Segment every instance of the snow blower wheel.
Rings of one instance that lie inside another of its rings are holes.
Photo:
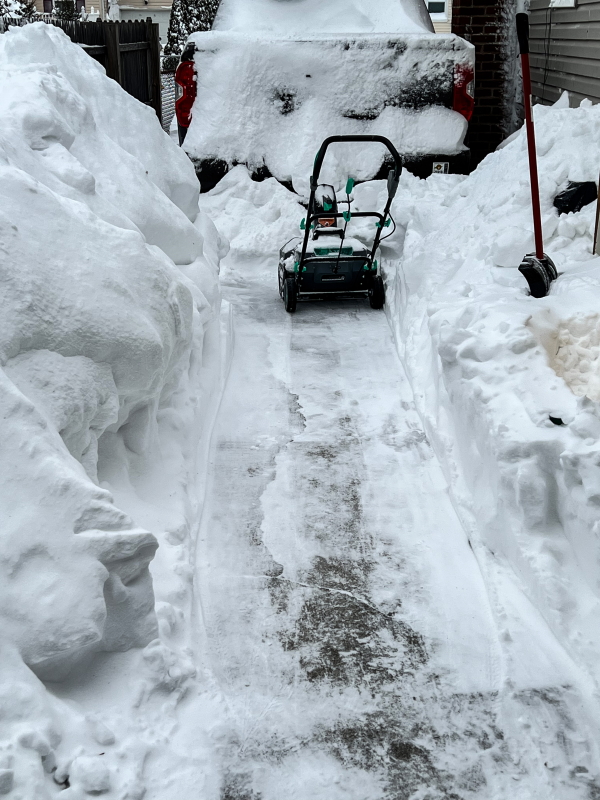
[[[294,277],[286,277],[284,283],[284,303],[286,312],[291,313],[296,312],[297,297],[296,281]]]
[[[382,309],[385,302],[385,291],[382,277],[378,274],[374,280],[371,288],[369,291],[369,301],[371,309]]]
[[[310,182],[310,194],[306,217],[300,224],[303,235],[289,240],[280,250],[278,273],[279,286],[287,311],[295,312],[297,300],[311,300],[335,297],[343,298],[368,297],[371,308],[380,310],[385,302],[384,284],[380,269],[381,258],[379,252],[380,243],[396,229],[390,211],[397,190],[402,168],[401,158],[393,145],[387,138],[376,135],[348,135],[328,137],[319,148]],[[355,180],[348,177],[345,190],[345,199],[336,195],[334,185],[319,184],[319,177],[328,146],[339,142],[375,142],[385,145],[393,159],[394,166],[389,172],[387,182],[387,199],[383,211],[351,211],[352,195]],[[373,242],[369,245],[348,234],[348,226],[353,218],[373,218]],[[389,234],[382,234],[392,223],[394,226]]]

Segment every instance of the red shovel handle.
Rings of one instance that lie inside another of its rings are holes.
[[[524,100],[529,162],[535,247],[537,258],[544,258],[544,253],[539,188],[536,151],[535,133],[532,109],[531,85],[529,55],[529,19],[527,14],[521,13],[516,15],[517,33],[521,56],[523,79]]]

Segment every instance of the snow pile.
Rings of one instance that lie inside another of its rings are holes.
[[[305,35],[309,33],[372,33],[376,32],[395,33],[406,33],[433,32],[433,27],[423,0],[380,0],[376,3],[363,0],[304,0],[293,2],[282,0],[222,0],[212,29],[245,32],[267,32],[285,36]]]
[[[272,178],[261,182],[253,181],[245,167],[238,164],[223,178],[211,192],[201,195],[201,208],[215,220],[222,235],[229,241],[231,249],[227,261],[235,265],[235,269],[246,269],[250,272],[261,272],[267,279],[276,274],[280,248],[293,237],[301,235],[300,222],[306,215],[305,209],[300,205],[298,197]]]
[[[594,312],[589,313],[581,313],[569,319],[555,320],[548,334],[541,340],[547,351],[550,365],[572,390],[574,394],[580,397],[587,397],[595,401],[600,401],[600,315]]]
[[[165,136],[153,111],[138,103],[104,75],[103,69],[54,26],[38,23],[0,35],[0,222],[2,302],[0,321],[0,503],[2,523],[0,565],[0,637],[2,641],[0,792],[13,783],[23,797],[45,797],[44,770],[58,780],[56,749],[70,724],[78,748],[94,734],[96,743],[111,736],[77,727],[66,711],[48,698],[22,661],[44,679],[62,679],[88,663],[91,653],[144,646],[158,635],[149,565],[158,544],[153,532],[140,528],[113,500],[106,477],[120,473],[121,484],[132,485],[155,449],[165,414],[173,427],[192,402],[190,385],[212,353],[207,340],[218,303],[217,283],[219,238],[211,222],[198,212],[198,184],[188,158]],[[104,793],[110,783],[107,768],[81,756],[73,764],[70,795]]]
[[[198,93],[193,109],[193,118],[185,142],[185,149],[196,162],[244,163],[251,170],[265,170],[282,181],[292,181],[295,189],[304,194],[316,153],[325,136],[344,134],[380,134],[392,139],[400,152],[415,155],[460,153],[468,124],[460,114],[439,104],[452,92],[454,64],[473,61],[473,46],[456,37],[430,34],[393,36],[377,35],[317,37],[295,41],[216,31],[194,35]],[[326,159],[322,180],[331,183],[331,176],[338,173],[363,180],[376,176],[386,154],[385,148],[344,145]]]
[[[546,248],[561,274],[548,297],[540,300],[528,296],[525,281],[516,268],[524,254],[532,250],[532,225],[525,135],[523,131],[499,151],[490,155],[470,177],[435,176],[424,183],[405,175],[394,207],[403,230],[397,237],[399,254],[404,231],[403,253],[395,269],[393,249],[388,251],[388,310],[428,433],[441,456],[465,525],[473,531],[472,544],[484,562],[491,553],[494,567],[516,576],[561,643],[600,681],[597,618],[600,608],[600,551],[598,547],[598,506],[600,495],[600,414],[598,378],[600,259],[591,257],[596,204],[585,206],[580,212],[559,217],[552,200],[571,181],[597,180],[598,165],[590,156],[600,135],[600,107],[587,104],[578,109],[536,107],[542,210]]]

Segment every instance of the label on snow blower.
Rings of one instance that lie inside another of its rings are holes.
[[[449,162],[434,161],[432,168],[432,174],[449,174]]]

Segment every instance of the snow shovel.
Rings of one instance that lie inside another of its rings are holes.
[[[535,136],[532,103],[529,52],[529,18],[527,13],[517,13],[516,18],[517,33],[521,58],[524,97],[525,116],[528,150],[534,232],[535,252],[526,255],[518,268],[528,282],[531,296],[538,298],[544,297],[548,294],[551,282],[557,278],[557,270],[552,260],[544,252],[538,178]]]

